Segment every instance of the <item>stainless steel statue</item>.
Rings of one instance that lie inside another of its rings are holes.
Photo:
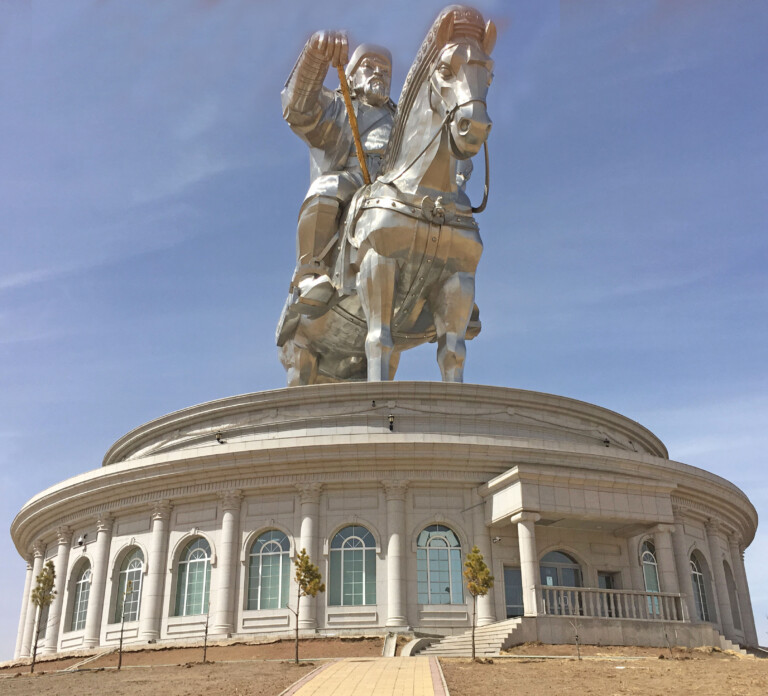
[[[428,341],[437,341],[437,357],[443,381],[462,382],[466,340],[480,332],[479,314],[474,303],[474,274],[483,249],[474,215],[485,207],[472,208],[463,187],[472,170],[469,160],[485,145],[491,126],[485,102],[492,75],[495,27],[472,8],[454,5],[442,11],[429,31],[408,74],[397,110],[389,99],[391,60],[388,50],[365,44],[356,49],[343,74],[352,97],[345,107],[344,90],[328,91],[322,84],[329,67],[346,64],[347,40],[341,32],[318,32],[308,41],[283,91],[284,118],[310,147],[311,184],[300,213],[297,234],[297,265],[277,331],[277,342],[290,386],[342,380],[384,380],[394,378],[401,351]],[[363,183],[369,171],[373,183]],[[488,163],[486,146],[486,195]]]

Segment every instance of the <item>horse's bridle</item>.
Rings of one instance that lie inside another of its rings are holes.
[[[486,99],[471,99],[450,107],[448,103],[439,90],[434,89],[431,77],[429,83],[429,103],[432,104],[432,94],[437,95],[445,108],[446,112],[441,124],[422,150],[418,153],[408,165],[388,182],[393,182],[405,174],[426,152],[444,128],[448,130],[448,136],[451,137],[449,126],[455,115],[461,107],[476,102],[480,103],[487,109]],[[485,175],[483,199],[480,205],[471,207],[472,213],[480,213],[484,211],[488,202],[490,180],[488,144],[487,138],[483,141],[484,151]]]

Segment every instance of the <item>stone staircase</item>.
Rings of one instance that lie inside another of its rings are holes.
[[[491,656],[498,656],[501,650],[509,646],[513,641],[513,635],[522,623],[522,618],[514,618],[477,628],[475,632],[475,639],[476,655],[484,657]],[[471,656],[471,630],[462,634],[449,636],[418,651],[416,654],[449,657],[460,657]]]

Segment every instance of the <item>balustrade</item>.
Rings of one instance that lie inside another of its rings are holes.
[[[547,586],[539,586],[538,590],[541,601],[542,611],[546,615],[578,616],[588,618],[603,618],[672,621],[684,621],[683,604],[684,598],[679,594],[626,590]]]

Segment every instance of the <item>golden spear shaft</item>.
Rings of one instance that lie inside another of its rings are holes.
[[[340,85],[344,100],[354,140],[356,152],[361,168],[365,185],[370,184],[371,182],[361,141],[356,116],[353,108],[347,80],[343,67],[340,63],[337,68],[340,81]]]

